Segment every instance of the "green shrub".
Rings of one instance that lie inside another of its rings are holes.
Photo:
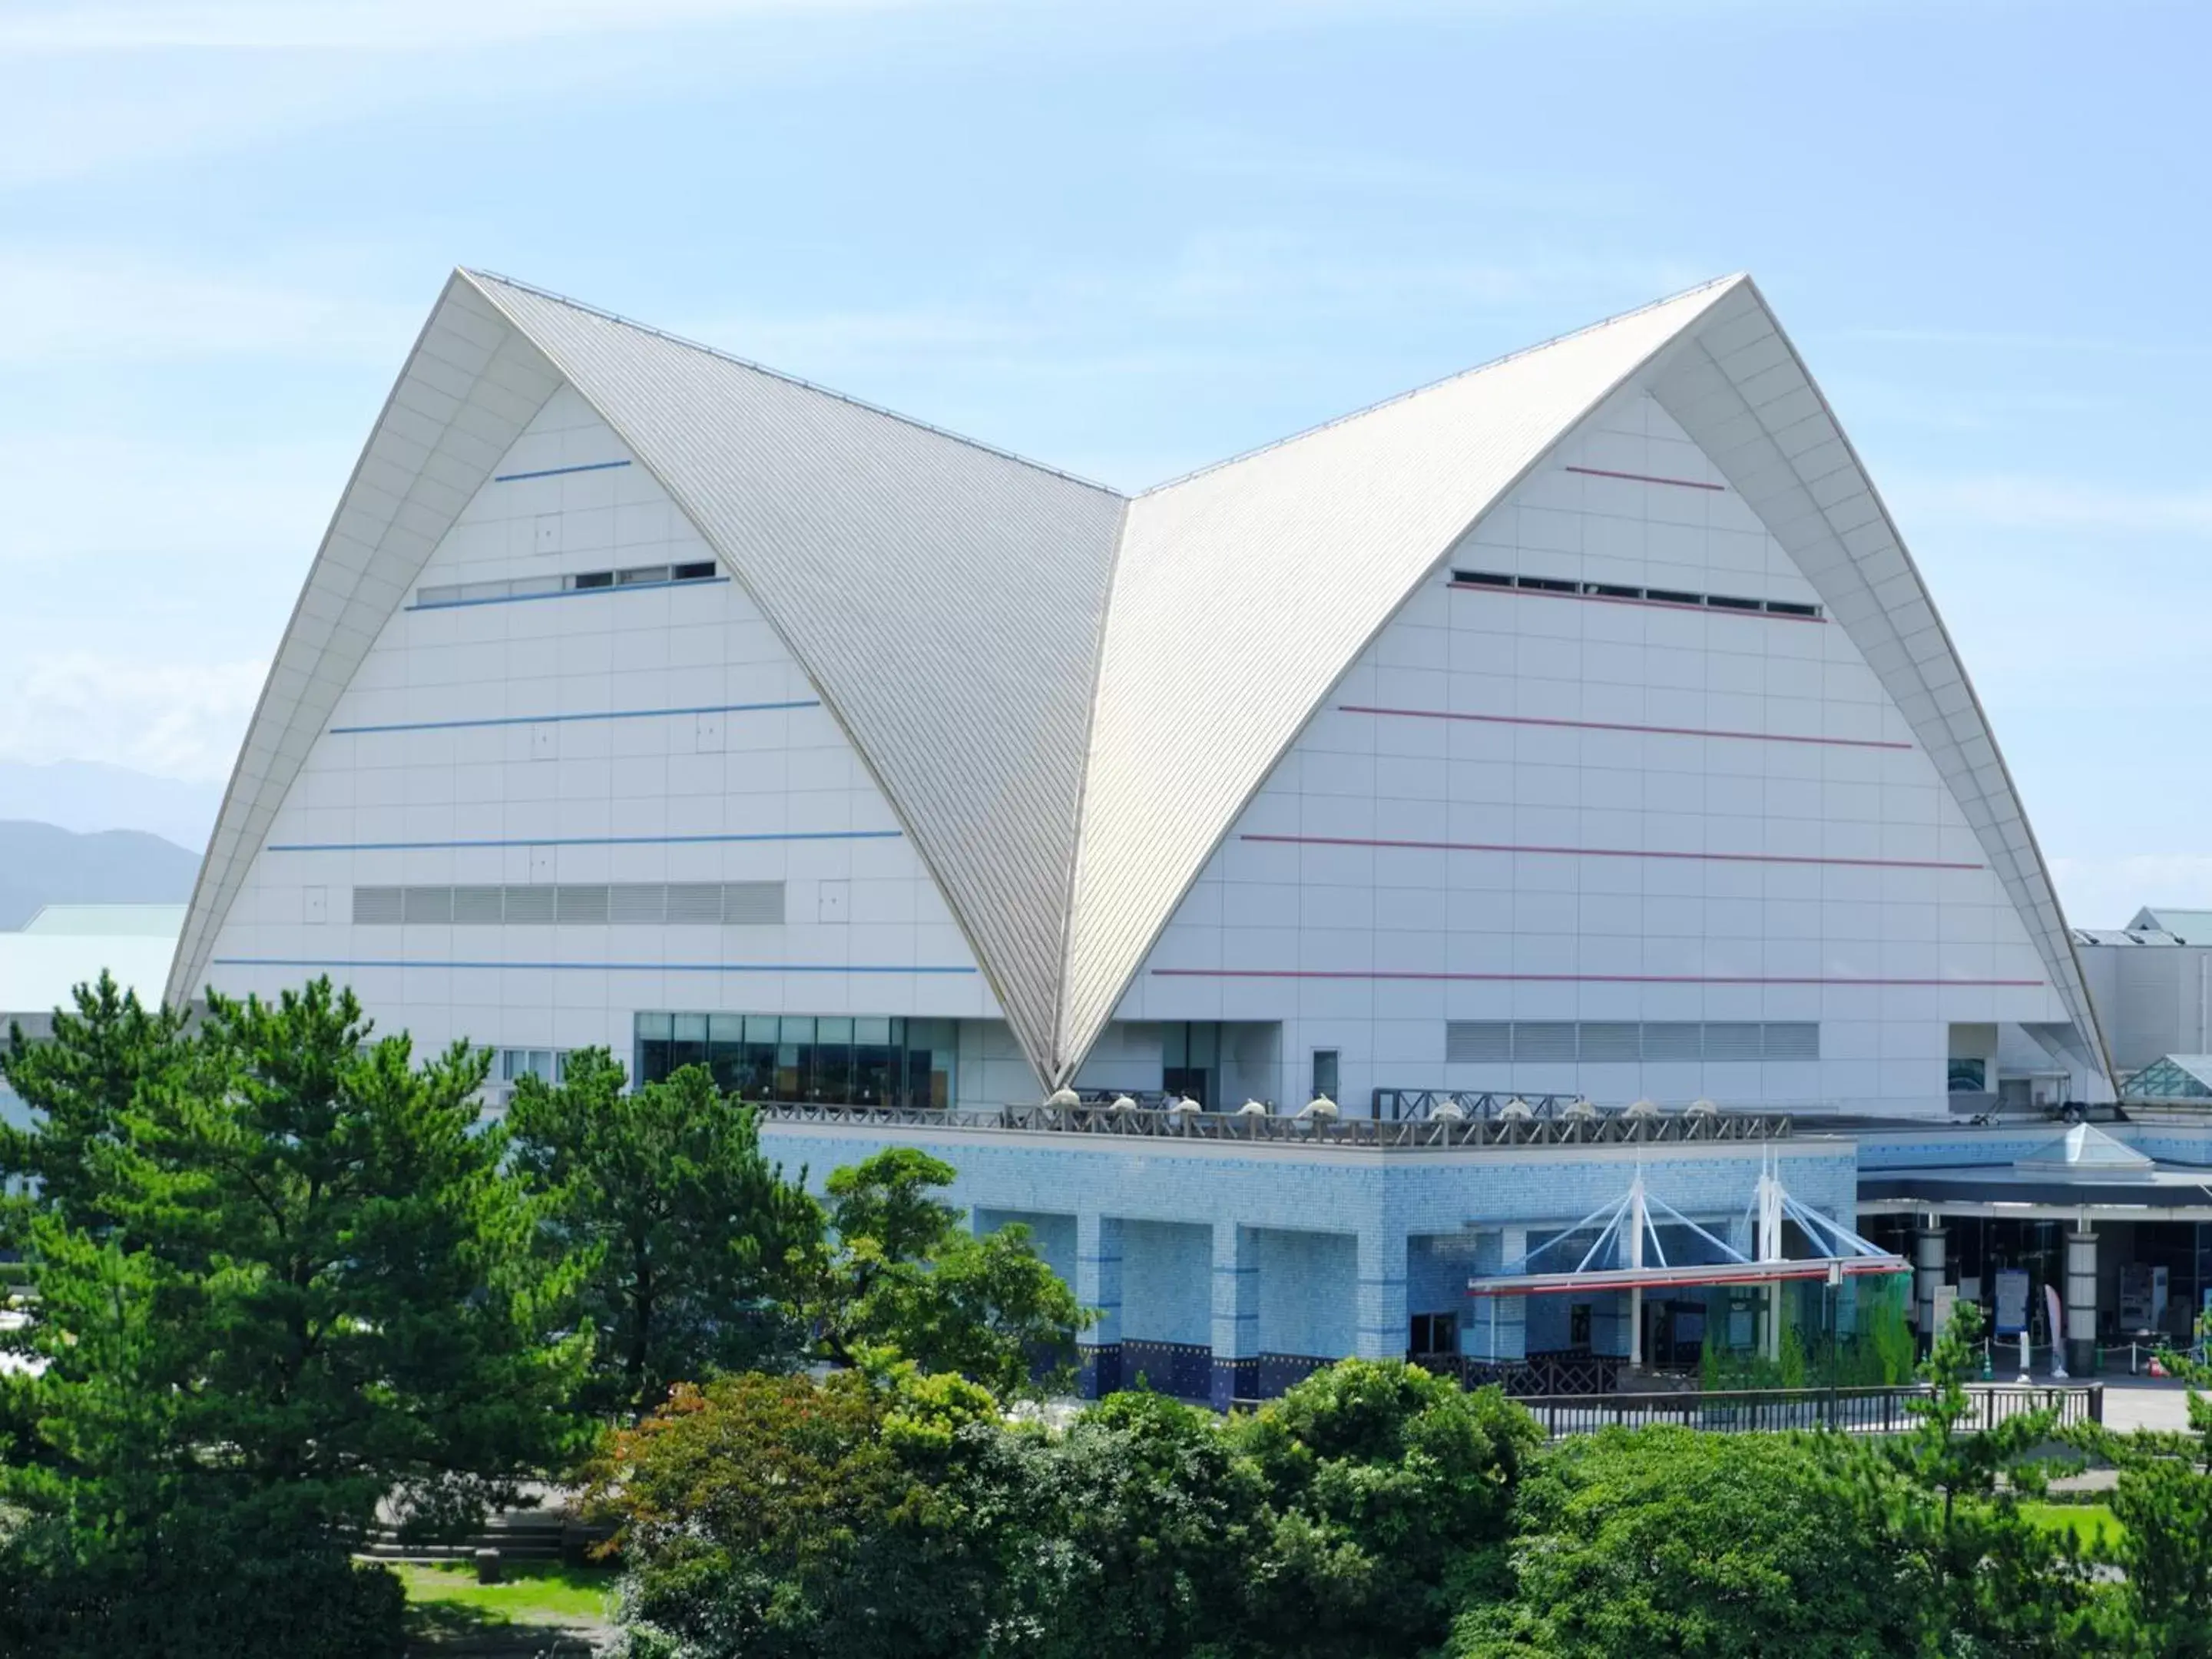
[[[45,1659],[398,1659],[405,1650],[405,1592],[395,1575],[381,1566],[353,1563],[337,1552],[261,1554],[246,1540],[234,1549],[220,1547],[207,1532],[193,1540],[172,1531],[142,1554],[120,1550],[90,1559],[39,1559],[33,1539],[20,1534],[0,1560],[0,1653],[39,1655]]]
[[[1900,1573],[1893,1547],[1816,1441],[1792,1437],[1706,1434],[1662,1426],[1567,1441],[1543,1454],[1521,1483],[1506,1596],[1471,1608],[1460,1619],[1448,1651],[1456,1659],[1639,1659],[1650,1656],[1696,1655],[1717,1659],[1867,1659],[1902,1650],[1893,1600],[1885,1594]]]

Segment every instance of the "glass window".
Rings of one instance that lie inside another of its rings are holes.
[[[810,1017],[786,1017],[781,1020],[779,1043],[775,1064],[775,1088],[777,1099],[796,1103],[817,1097],[811,1091],[811,1064],[816,1022]]]
[[[811,1098],[834,1103],[848,1103],[854,1099],[853,1068],[853,1019],[847,1018],[823,1017],[817,1020],[813,1088]]]
[[[671,1072],[692,1065],[705,1065],[708,1060],[708,1016],[678,1014],[672,1019],[672,1037],[670,1048],[670,1068]]]
[[[894,1066],[893,1034],[902,1022],[886,1018],[859,1018],[854,1021],[854,1042],[852,1099],[855,1103],[875,1105],[893,1103],[896,1090]]]
[[[638,1013],[635,1018],[636,1054],[634,1075],[641,1081],[658,1080],[667,1076],[673,1068],[671,1059],[672,1021],[669,1013]]]
[[[1315,1097],[1324,1097],[1333,1101],[1338,1098],[1340,1051],[1333,1049],[1316,1049],[1312,1054],[1312,1092]]]
[[[749,1100],[946,1108],[953,1102],[958,1025],[951,1019],[652,1013],[636,1015],[637,1077],[641,1081],[659,1081],[684,1064],[706,1063],[719,1085]],[[561,1051],[501,1051],[503,1067],[548,1066],[557,1079],[563,1055]]]

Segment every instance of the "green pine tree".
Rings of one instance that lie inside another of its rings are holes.
[[[322,981],[272,1004],[211,995],[206,1017],[189,1036],[148,1015],[142,1071],[126,1091],[119,1054],[132,1014],[109,1015],[100,988],[37,1062],[11,1055],[12,1078],[74,1079],[72,1103],[105,1090],[108,1117],[52,1112],[58,1086],[40,1097],[16,1165],[70,1177],[33,1198],[24,1234],[37,1316],[14,1340],[40,1370],[0,1378],[0,1419],[10,1434],[0,1499],[15,1516],[0,1573],[15,1590],[15,1632],[52,1623],[56,1651],[198,1651],[143,1643],[145,1630],[186,1628],[198,1610],[232,1635],[282,1611],[248,1564],[294,1563],[275,1579],[320,1603],[349,1574],[344,1553],[384,1502],[416,1525],[457,1528],[533,1475],[564,1467],[582,1449],[576,1425],[562,1409],[588,1356],[589,1334],[568,1334],[580,1270],[534,1249],[540,1209],[521,1178],[504,1170],[506,1137],[476,1123],[486,1058],[459,1047],[417,1067],[404,1036],[374,1041],[354,998]],[[328,1605],[294,1609],[333,1629],[343,1623]],[[287,1650],[324,1651],[301,1636]]]
[[[805,1333],[793,1311],[803,1264],[819,1247],[824,1219],[819,1206],[762,1155],[755,1115],[696,1066],[626,1093],[623,1068],[602,1048],[570,1054],[561,1083],[520,1079],[507,1119],[517,1168],[547,1195],[542,1232],[554,1254],[589,1260],[583,1310],[599,1340],[584,1402],[594,1410],[632,1412],[656,1406],[676,1381],[702,1381],[714,1372],[789,1368],[803,1351]]]

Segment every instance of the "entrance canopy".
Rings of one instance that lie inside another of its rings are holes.
[[[1493,1273],[1471,1278],[1468,1289],[1473,1297],[1760,1285],[1791,1280],[1907,1272],[1910,1264],[1790,1196],[1771,1170],[1761,1175],[1740,1231],[1758,1252],[1753,1256],[1650,1193],[1639,1167],[1624,1195]],[[1798,1255],[1788,1254],[1791,1240],[1784,1222],[1796,1223]],[[1574,1260],[1573,1245],[1594,1229],[1595,1237]],[[1674,1259],[1670,1261],[1662,1228],[1674,1235]]]

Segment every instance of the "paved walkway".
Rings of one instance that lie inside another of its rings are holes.
[[[2104,1421],[2106,1426],[2121,1432],[2140,1428],[2180,1431],[2188,1430],[2187,1388],[2179,1382],[2135,1377],[2105,1378]]]

